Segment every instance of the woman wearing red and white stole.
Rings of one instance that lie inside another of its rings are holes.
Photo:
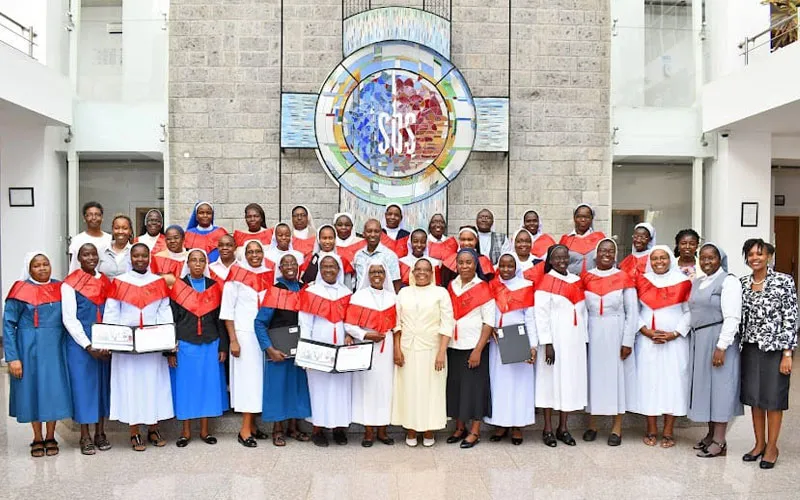
[[[186,228],[185,245],[186,249],[200,248],[206,251],[211,261],[216,261],[218,257],[217,248],[218,242],[220,238],[228,233],[226,229],[218,226],[214,225],[214,209],[212,204],[208,202],[198,202],[191,216]]]
[[[590,205],[582,203],[575,208],[573,215],[574,229],[569,233],[562,236],[558,243],[567,247],[570,255],[569,272],[578,275],[582,274],[593,267],[595,257],[594,253],[597,243],[605,237],[604,233],[594,230],[593,226],[593,222],[595,215],[595,211]]]
[[[301,293],[298,321],[302,338],[309,339],[334,345],[342,345],[353,342],[344,329],[345,314],[352,294],[343,284],[342,264],[338,256],[327,255],[320,262],[320,278]],[[333,429],[333,439],[339,445],[347,444],[346,429],[351,423],[352,373],[328,373],[309,369],[307,373],[312,413],[311,421],[313,425],[312,443],[322,447],[328,446],[328,440],[323,431],[324,427]]]
[[[261,243],[255,239],[245,243],[245,259],[232,267],[224,286],[219,318],[224,321],[229,340],[230,354],[230,371],[229,375],[230,405],[234,411],[243,413],[242,425],[238,437],[238,442],[246,447],[252,448],[257,446],[256,439],[267,439],[269,435],[257,428],[253,415],[262,412],[263,394],[263,370],[264,356],[255,333],[254,322],[261,302],[267,290],[273,283],[273,272],[264,266],[264,253]]]
[[[492,416],[489,365],[489,351],[486,347],[495,323],[495,303],[490,288],[478,266],[479,258],[475,249],[463,248],[457,253],[457,261],[459,276],[452,281],[448,287],[453,307],[455,327],[447,352],[447,416],[456,420],[456,430],[446,441],[451,444],[461,440],[460,448],[473,448],[480,440],[480,425],[483,418]],[[469,433],[465,432],[467,420],[471,422]]]
[[[354,225],[354,219],[351,213],[341,212],[343,213],[336,213],[333,218],[333,223],[336,233],[335,249],[337,254],[351,263],[353,262],[357,251],[367,246],[366,240],[358,235],[353,231]]]
[[[163,226],[163,215],[160,210],[152,209],[145,214],[144,221],[144,232],[134,239],[134,243],[144,243],[149,247],[151,254],[155,254],[166,248],[165,236]]]
[[[316,230],[311,214],[307,207],[302,205],[296,205],[291,212],[292,223],[291,232],[291,245],[294,250],[299,252],[305,257],[310,256],[314,249]],[[299,260],[298,264],[303,264]]]
[[[266,248],[271,244],[273,236],[274,229],[267,227],[263,208],[258,203],[250,203],[245,208],[245,221],[247,228],[246,230],[235,230],[232,236],[238,249],[236,258],[243,261],[244,255],[244,244],[248,241],[253,240],[257,240]]]
[[[394,370],[394,350],[393,331],[397,328],[396,299],[393,284],[384,265],[381,260],[373,259],[368,264],[368,280],[361,283],[358,290],[352,295],[346,314],[344,327],[347,334],[360,341],[374,341],[372,366],[370,370],[353,373],[352,386],[352,421],[365,426],[365,436],[361,443],[363,447],[372,447],[375,437],[373,428],[377,427],[377,439],[388,446],[394,444],[394,440],[387,435],[386,429],[391,419]]]
[[[532,237],[531,244],[531,255],[537,260],[544,260],[548,250],[551,246],[557,244],[551,235],[543,232],[544,224],[537,211],[530,209],[523,214],[522,223],[522,228],[526,229]]]
[[[303,284],[308,284],[313,282],[318,278],[319,272],[319,265],[322,258],[328,255],[337,255],[342,262],[344,275],[344,283],[347,288],[352,290],[355,282],[355,272],[350,260],[340,255],[336,246],[336,229],[331,224],[325,224],[320,227],[317,233],[317,237],[314,253],[302,264],[300,280]]]
[[[637,330],[639,326],[637,297],[634,281],[625,273],[615,267],[617,245],[613,239],[607,238],[597,244],[595,266],[582,276],[589,319],[588,327],[589,335],[588,356],[589,378],[589,403],[587,409],[591,416],[588,428],[583,436],[584,441],[594,441],[598,435],[595,423],[594,415],[613,415],[613,425],[607,442],[609,446],[619,446],[622,440],[622,418],[635,401],[635,357],[631,355]]]
[[[635,342],[637,399],[634,411],[647,416],[647,427],[644,443],[655,447],[657,439],[657,417],[664,414],[664,427],[661,444],[661,448],[670,448],[675,445],[673,433],[675,417],[688,414],[690,377],[690,359],[688,335],[690,327],[690,314],[688,302],[692,287],[691,280],[681,272],[671,249],[664,245],[657,245],[652,249],[646,273],[637,279],[637,289],[640,307],[639,334]]]
[[[184,248],[184,239],[185,235],[183,229],[177,225],[170,225],[165,232],[165,240],[166,248],[158,253],[151,253],[151,259],[150,268],[153,273],[164,278],[170,288],[180,277],[181,272],[186,261],[187,252]]]
[[[432,258],[440,260],[453,256],[458,251],[459,245],[455,237],[446,235],[447,223],[443,215],[439,213],[435,213],[430,219],[428,226],[428,255]]]
[[[551,247],[547,255],[544,275],[536,286],[535,299],[536,308],[535,317],[540,346],[536,364],[535,397],[537,407],[544,408],[543,442],[550,447],[557,447],[557,439],[570,446],[577,444],[568,429],[568,412],[584,409],[587,403],[587,354],[586,345],[588,341],[586,304],[580,277],[568,271],[570,255],[566,246],[558,244]],[[552,429],[552,410],[559,410],[559,424],[554,435]]]
[[[522,427],[535,423],[535,393],[534,364],[536,359],[538,342],[534,313],[534,292],[533,283],[523,278],[515,256],[510,253],[502,253],[498,261],[498,275],[490,284],[496,307],[495,316],[495,328],[499,330],[508,325],[524,325],[528,335],[530,350],[530,359],[524,363],[503,364],[497,342],[489,342],[489,365],[491,388],[491,417],[484,420],[497,427],[497,431],[489,440],[496,442],[506,438],[511,428],[511,443],[518,446],[523,442]]]
[[[119,352],[112,355],[110,387],[110,418],[130,425],[130,441],[134,451],[145,451],[145,445],[139,433],[139,424],[148,425],[147,441],[158,447],[162,447],[167,443],[159,433],[158,422],[174,417],[171,388],[167,358],[159,352],[142,354],[128,354]],[[165,281],[150,271],[150,255],[148,247],[142,242],[132,246],[130,253],[132,270],[114,279],[105,307],[103,317],[104,323],[136,327],[172,323],[173,319],[169,297],[169,290]]]
[[[458,231],[459,250],[464,249],[473,249],[478,256],[478,265],[481,270],[481,275],[485,281],[491,281],[495,275],[495,269],[489,257],[482,255],[478,233],[476,228],[472,226],[463,226]],[[442,286],[448,287],[451,281],[456,278],[459,274],[457,263],[457,254],[454,254],[442,261],[441,282]]]
[[[391,204],[387,206],[383,216],[382,227],[381,243],[395,253],[398,258],[405,256],[408,250],[407,245],[407,241],[409,237],[409,233],[404,227],[403,221],[404,217],[402,205],[396,204]]]
[[[411,232],[407,245],[408,249],[407,255],[398,259],[402,286],[409,286],[411,271],[418,260],[422,258],[426,258],[430,262],[434,269],[434,280],[436,285],[441,285],[441,261],[428,255],[428,235],[424,229],[418,228]]]
[[[633,252],[619,263],[619,269],[627,273],[634,280],[637,276],[645,273],[650,253],[656,242],[656,232],[654,227],[648,223],[644,222],[636,225],[633,232],[632,239]]]

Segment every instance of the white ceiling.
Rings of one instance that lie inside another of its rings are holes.
[[[121,6],[122,4],[122,0],[81,0],[81,7],[98,7]]]

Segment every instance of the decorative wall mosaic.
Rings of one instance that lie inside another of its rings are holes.
[[[410,231],[418,227],[426,229],[431,216],[436,213],[443,213],[447,218],[447,189],[443,189],[424,200],[412,205],[404,205],[404,215],[403,226]],[[363,229],[364,222],[370,218],[380,220],[385,211],[385,206],[373,204],[360,198],[343,189],[340,198],[340,211],[352,213],[356,217],[355,230],[360,233]]]
[[[508,151],[509,123],[509,98],[474,98],[477,117],[477,131],[476,138],[473,150],[478,151],[485,151],[489,152],[494,151],[503,152]]]
[[[281,148],[316,148],[317,146],[314,128],[314,115],[318,94],[305,94],[283,93],[281,97],[281,135],[280,142]]]
[[[343,22],[343,55],[346,57],[361,48],[376,42],[392,40],[405,40],[422,44],[449,58],[450,54],[450,24],[448,20],[435,14],[414,8],[394,7],[384,7],[365,11],[347,18]]]

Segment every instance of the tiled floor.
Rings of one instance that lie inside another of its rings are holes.
[[[800,439],[796,435],[800,422],[800,413],[795,408],[785,415],[780,458],[774,471],[761,471],[756,464],[744,464],[739,457],[752,446],[752,430],[748,415],[733,424],[728,437],[730,456],[707,460],[696,458],[690,446],[703,435],[703,427],[677,429],[678,446],[669,450],[645,447],[640,441],[641,429],[626,429],[625,441],[619,449],[606,446],[603,432],[595,443],[578,442],[577,447],[546,448],[539,439],[539,431],[528,432],[523,446],[483,442],[470,451],[444,444],[443,435],[432,449],[405,447],[398,433],[398,444],[390,448],[379,443],[369,450],[361,448],[354,434],[349,446],[320,449],[308,443],[289,442],[287,448],[275,449],[268,441],[251,450],[237,445],[234,433],[223,434],[215,447],[196,440],[183,450],[171,443],[164,449],[149,448],[145,453],[130,452],[124,432],[110,437],[116,448],[89,458],[79,454],[76,434],[59,425],[60,455],[53,458],[30,458],[27,446],[31,439],[29,427],[6,417],[0,423],[0,499],[68,498],[73,499],[110,498],[157,499],[161,498],[214,499],[240,498],[421,499],[452,499],[495,498],[505,500],[533,498],[715,498],[800,498]],[[0,407],[7,408],[7,382],[3,373]],[[792,405],[800,404],[800,385],[794,384]],[[583,430],[573,429],[578,439]]]

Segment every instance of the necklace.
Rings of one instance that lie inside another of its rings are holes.
[[[759,281],[755,281],[752,277],[751,280],[751,284],[754,285],[761,285],[765,283],[766,279],[766,277],[763,277],[765,278]]]

